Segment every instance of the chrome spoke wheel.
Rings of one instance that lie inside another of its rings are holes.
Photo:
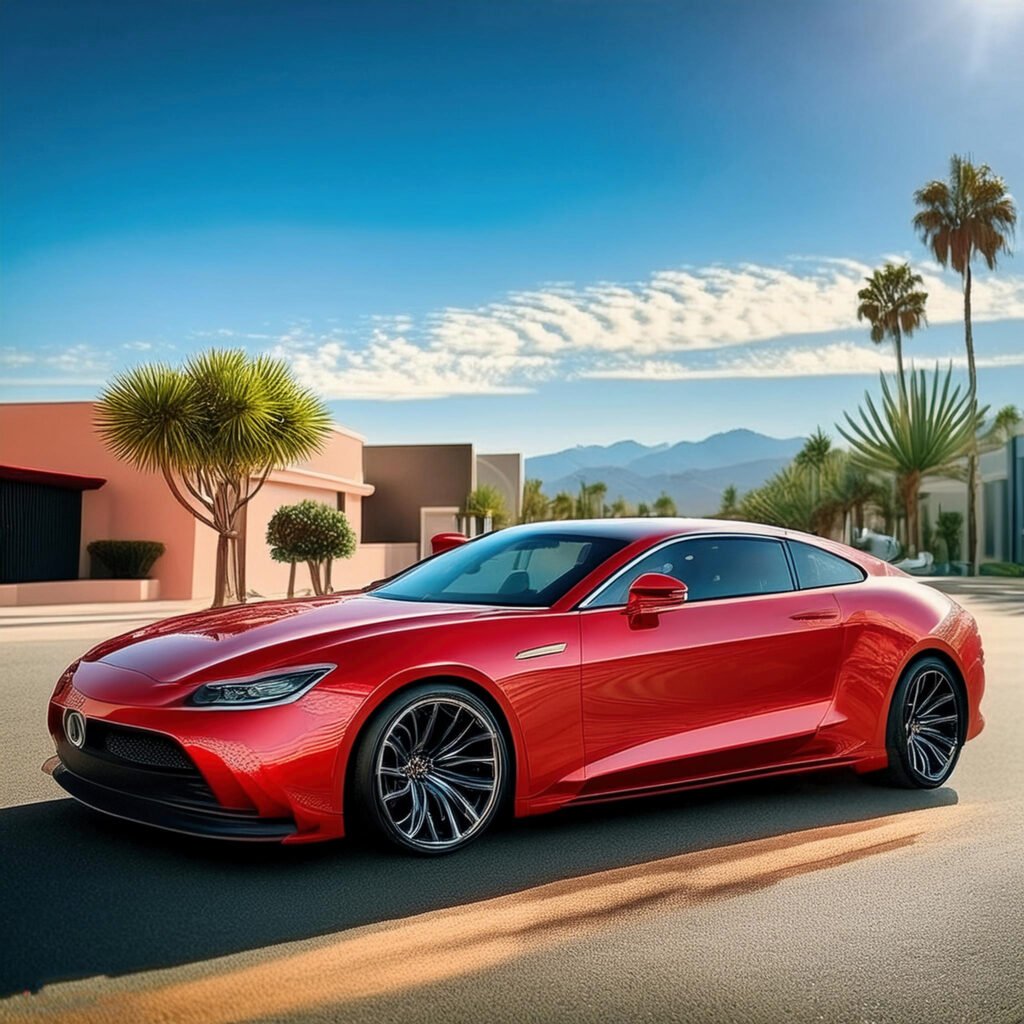
[[[956,757],[960,743],[960,711],[954,683],[945,672],[934,668],[928,668],[917,675],[908,687],[904,707],[903,721],[907,758],[912,770],[930,782],[937,782],[945,777]]]
[[[463,843],[488,822],[502,786],[502,745],[493,723],[475,704],[451,694],[424,697],[399,711],[385,729],[376,757],[375,782],[379,809],[392,828],[410,845],[425,850],[440,850]]]

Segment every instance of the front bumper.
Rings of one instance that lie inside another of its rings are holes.
[[[175,832],[201,837],[256,841],[283,841],[296,833],[296,825],[292,820],[259,818],[248,813],[222,808],[217,809],[190,807],[154,798],[126,792],[93,781],[76,774],[63,764],[58,757],[53,757],[42,766],[72,797],[90,808],[115,817]]]

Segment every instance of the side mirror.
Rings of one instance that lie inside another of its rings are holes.
[[[447,532],[434,535],[431,539],[431,550],[433,555],[439,554],[459,546],[467,542],[469,538],[463,534],[455,532]]]
[[[646,573],[637,578],[630,587],[625,611],[631,620],[655,620],[659,614],[681,606],[686,601],[687,589],[685,583],[673,577],[659,573]]]

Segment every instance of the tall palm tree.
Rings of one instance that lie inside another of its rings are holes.
[[[965,336],[971,399],[977,404],[977,384],[971,313],[972,263],[979,255],[989,270],[996,268],[999,255],[1010,252],[1017,219],[1017,207],[1002,178],[994,174],[987,164],[976,165],[969,159],[955,154],[951,159],[948,180],[931,180],[913,195],[919,209],[912,223],[941,266],[950,266],[961,275],[963,286]],[[972,573],[977,571],[978,549],[977,511],[978,495],[978,448],[973,444],[967,454],[968,522],[968,556]]]
[[[913,272],[907,263],[896,265],[888,262],[881,268],[876,270],[866,280],[866,286],[858,292],[857,320],[867,320],[871,327],[870,338],[877,345],[889,338],[893,344],[897,362],[897,371],[901,394],[906,392],[903,363],[902,344],[904,338],[909,338],[917,328],[926,323],[925,308],[928,296],[920,287],[923,283],[921,276]]]
[[[115,377],[96,403],[96,430],[114,455],[144,471],[161,472],[176,502],[218,534],[213,607],[220,607],[232,595],[240,602],[245,602],[245,509],[274,468],[283,468],[320,450],[331,428],[330,413],[319,398],[296,382],[285,362],[262,356],[254,358],[239,350],[212,350],[189,359],[180,369],[159,364],[141,365]]]
[[[922,477],[931,474],[954,476],[959,472],[957,461],[975,444],[975,434],[983,422],[985,410],[978,410],[973,393],[961,395],[959,386],[951,390],[952,370],[950,365],[941,381],[938,368],[933,372],[930,387],[924,370],[911,374],[907,399],[893,397],[884,374],[880,374],[882,393],[881,410],[877,407],[870,394],[865,392],[865,406],[859,409],[859,422],[846,412],[847,427],[836,425],[850,445],[856,461],[868,468],[893,473],[906,514],[908,548],[911,555],[916,554],[920,541],[919,494]]]

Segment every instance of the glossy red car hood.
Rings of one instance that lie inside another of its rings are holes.
[[[489,607],[408,602],[358,595],[301,600],[268,602],[211,610],[165,620],[109,640],[90,651],[82,662],[103,664],[143,675],[161,684],[207,681],[219,675],[263,671],[300,654],[315,664],[318,649],[348,638],[402,627],[413,622],[418,625],[469,618],[493,612]],[[98,673],[86,672],[87,677],[96,678]]]

